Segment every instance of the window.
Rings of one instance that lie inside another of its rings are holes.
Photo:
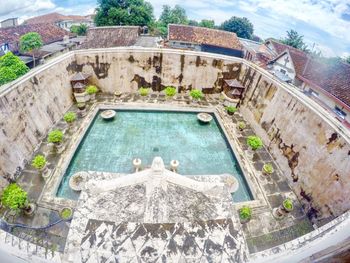
[[[340,118],[344,120],[347,114],[341,109],[337,106],[335,106],[334,111]]]

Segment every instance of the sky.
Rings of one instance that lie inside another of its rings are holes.
[[[197,20],[206,19],[214,19],[217,25],[233,16],[246,17],[254,24],[254,33],[264,39],[271,37],[279,39],[285,36],[287,30],[294,29],[304,36],[305,42],[312,48],[317,51],[321,51],[324,56],[350,56],[350,0],[171,0],[148,0],[153,5],[155,16],[158,18],[162,10],[162,5],[168,4],[172,5],[178,4],[185,8],[189,18]],[[33,16],[39,15],[51,12],[58,12],[64,14],[69,14],[84,15],[92,13],[97,5],[97,0],[18,0],[14,1],[8,0],[0,0],[0,20],[12,17],[18,17],[22,21]]]

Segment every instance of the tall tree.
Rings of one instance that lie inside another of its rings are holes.
[[[127,25],[151,26],[154,21],[153,8],[151,4],[143,0],[98,0],[98,8],[96,9],[95,24],[98,26]]]
[[[195,20],[189,20],[188,23],[188,25],[193,26],[199,26],[199,23]]]
[[[157,27],[161,34],[161,35],[166,36],[167,34],[168,28],[168,24],[183,24],[188,25],[189,21],[187,17],[185,9],[178,5],[175,5],[173,9],[168,5],[163,5],[163,10],[161,14],[157,23]]]
[[[43,44],[41,36],[36,32],[30,32],[25,34],[20,37],[20,51],[24,53],[26,53],[27,52],[32,54],[34,67],[35,67],[35,53]]]
[[[298,32],[292,29],[289,31],[287,31],[287,37],[281,40],[282,43],[293,47],[300,50],[307,52],[310,52],[307,45],[304,42],[304,36],[299,34]]]
[[[2,85],[13,80],[14,80],[23,75],[29,71],[29,68],[25,65],[23,61],[22,61],[16,56],[11,52],[7,52],[6,54],[1,57],[0,58],[0,85]]]
[[[238,37],[249,39],[251,39],[253,35],[254,28],[252,23],[245,17],[242,18],[233,16],[230,19],[223,22],[220,27],[223,30],[232,32],[236,33]]]
[[[215,24],[214,20],[202,19],[199,23],[200,28],[201,27],[210,28],[215,28]]]

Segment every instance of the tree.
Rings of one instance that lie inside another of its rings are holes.
[[[21,36],[20,39],[20,51],[24,53],[29,52],[27,53],[32,53],[34,68],[35,66],[35,51],[37,51],[43,44],[41,36],[36,32],[30,32],[26,34]]]
[[[22,61],[16,56],[11,52],[7,52],[6,54],[1,57],[0,58],[0,85],[2,85],[16,79],[29,71],[29,68],[25,65],[26,64]]]
[[[210,20],[204,19],[200,21],[199,24],[200,27],[211,28],[215,28],[215,24],[214,20]]]
[[[96,9],[95,24],[98,26],[125,25],[146,26],[151,26],[154,21],[153,8],[151,4],[143,0],[98,0],[99,7]]]
[[[348,56],[345,58],[345,62],[349,63],[350,65],[350,56]]]
[[[244,17],[243,18],[235,17],[235,16],[230,18],[230,19],[223,22],[220,27],[223,30],[232,32],[236,33],[238,37],[249,39],[251,39],[253,35],[253,31],[254,31],[253,25],[248,19]]]
[[[292,29],[289,31],[287,31],[287,37],[281,40],[282,43],[290,46],[295,48],[306,52],[310,52],[310,51],[307,46],[304,42],[303,37],[304,39],[304,36],[299,34],[298,32]]]
[[[72,25],[70,29],[71,32],[77,34],[79,36],[85,36],[87,32],[88,27],[87,26],[86,24],[80,24],[79,26],[75,25]]]
[[[199,26],[199,23],[195,20],[189,20],[188,23],[188,25],[193,26]]]
[[[168,28],[168,24],[182,24],[187,25],[189,22],[186,13],[185,9],[178,5],[175,5],[173,9],[168,5],[163,5],[163,10],[157,22],[157,27],[162,36],[166,36],[167,34]]]

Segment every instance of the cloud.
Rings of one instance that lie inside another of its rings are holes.
[[[0,5],[1,3],[0,10],[0,18],[4,17],[8,18],[12,16],[19,16],[22,14],[37,12],[48,10],[55,8],[57,6],[50,0],[29,0],[15,1],[1,0]]]
[[[147,0],[153,5],[156,18],[161,14],[163,5],[169,4],[173,6],[177,4],[184,7],[190,19],[214,19],[217,25],[233,16],[246,17],[254,24],[255,33],[263,38],[274,37],[278,39],[285,36],[287,30],[294,29],[304,36],[305,41],[310,47],[315,43],[317,48],[326,54],[333,55],[341,55],[345,52],[350,52],[350,36],[349,32],[350,24],[350,0],[185,0],[173,0],[170,2],[167,0]],[[12,17],[20,17],[20,22],[30,17],[52,12],[59,12],[65,14],[70,14],[85,15],[93,12],[97,4],[97,0],[19,0],[15,1],[5,0],[0,0],[0,20]]]

